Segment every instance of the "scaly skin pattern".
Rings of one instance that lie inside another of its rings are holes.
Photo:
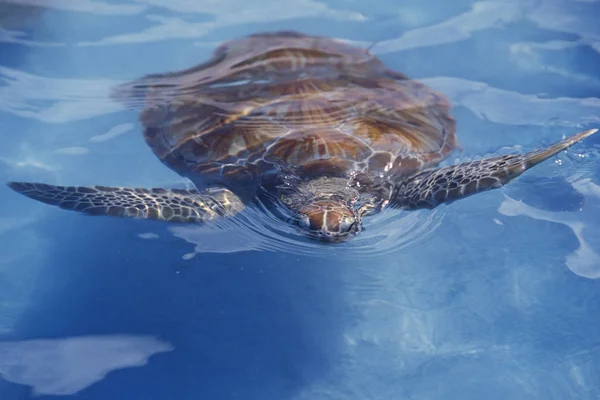
[[[201,194],[195,190],[155,188],[151,189],[97,186],[56,186],[37,183],[12,182],[8,185],[14,190],[28,197],[63,209],[77,211],[90,215],[103,215],[177,222],[196,223],[212,220],[216,218],[234,214],[244,206],[236,196],[226,189],[215,190],[210,194]]]
[[[501,187],[527,170],[552,156],[595,133],[598,129],[592,129],[569,137],[544,149],[522,154],[514,154],[494,157],[446,167],[431,171],[424,171],[396,186],[391,203],[393,207],[408,209],[427,208],[431,209],[442,203],[450,203],[456,200],[484,191]]]
[[[445,157],[456,147],[455,124],[450,112],[450,104],[444,96],[421,83],[388,68],[376,57],[364,49],[354,47],[335,39],[290,32],[277,32],[250,36],[230,41],[217,48],[209,61],[188,70],[148,76],[121,86],[116,90],[115,98],[141,108],[141,121],[145,140],[160,160],[180,174],[188,177],[201,186],[225,185],[235,191],[237,187],[259,186],[261,177],[280,168],[293,168],[295,174],[306,179],[329,176],[350,178],[355,173],[377,176],[406,175],[434,165]]]

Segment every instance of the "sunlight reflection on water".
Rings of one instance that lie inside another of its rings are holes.
[[[15,342],[0,342],[0,375],[9,381],[33,387],[33,395],[72,395],[101,380],[110,372],[124,368],[144,366],[152,355],[175,350],[172,345],[150,337],[119,335],[109,336],[89,336],[59,339],[40,339]]]
[[[130,222],[131,230],[119,235],[110,221],[103,225],[23,200],[1,188],[0,241],[5,245],[0,256],[0,399],[9,382],[31,387],[35,393],[101,398],[124,393],[134,381],[147,383],[146,368],[157,368],[173,380],[172,393],[207,392],[219,387],[232,399],[231,386],[245,387],[243,380],[201,382],[200,369],[210,378],[211,367],[239,365],[264,378],[251,361],[264,355],[261,338],[274,345],[276,373],[253,398],[336,399],[597,399],[600,395],[598,338],[594,322],[598,312],[597,280],[600,276],[600,167],[600,141],[592,137],[502,190],[428,212],[387,211],[365,220],[365,230],[353,240],[333,247],[307,240],[295,228],[257,210],[247,209],[242,217],[201,227]],[[137,116],[109,98],[111,88],[139,76],[190,67],[206,59],[217,44],[248,33],[285,28],[332,36],[368,47],[391,66],[448,95],[454,106],[462,153],[453,154],[445,163],[543,146],[560,137],[600,125],[600,77],[596,71],[600,55],[599,0],[499,0],[443,2],[274,1],[98,0],[0,0],[0,8],[33,5],[36,12],[17,10],[27,19],[0,17],[0,114],[5,133],[0,151],[1,180],[34,180],[52,183],[179,187],[190,185],[158,162],[142,140]],[[305,378],[299,355],[287,352],[299,342],[298,353],[316,351],[301,340],[319,343],[328,339],[319,328],[337,317],[345,322],[328,328],[342,339],[338,359],[328,359],[331,368],[317,378]],[[63,338],[49,338],[43,326],[27,325],[27,313],[51,314],[68,308],[70,300],[39,301],[44,291],[47,299],[75,291],[84,310],[99,308],[100,313],[59,316],[78,319]],[[171,363],[157,353],[181,353],[178,340],[187,334],[190,364]],[[155,286],[147,280],[154,269],[175,270],[190,286],[166,279]],[[56,248],[76,254],[78,245],[93,254],[49,260]],[[101,318],[114,323],[103,328],[115,335],[99,335],[91,321]],[[146,365],[139,381],[116,370]],[[48,229],[49,221],[78,231],[76,235]],[[174,329],[173,341],[154,339],[155,333]],[[339,291],[317,285],[339,279],[344,283]],[[64,271],[91,275],[73,284]],[[152,260],[153,248],[174,251]],[[293,393],[278,389],[297,382],[301,388]],[[232,356],[229,361],[209,351],[214,347]],[[128,329],[135,316],[149,324]],[[152,336],[119,333],[144,330]],[[86,238],[90,232],[116,236]],[[144,297],[144,284],[156,290]],[[160,398],[150,389],[143,398]],[[344,301],[344,308],[330,305],[334,300]],[[268,331],[290,325],[289,332]],[[124,300],[117,305],[107,301],[114,297]],[[247,265],[246,258],[265,264]],[[243,300],[226,305],[237,295]],[[50,289],[44,282],[60,282]]]

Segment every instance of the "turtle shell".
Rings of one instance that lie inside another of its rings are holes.
[[[227,42],[218,47],[208,62],[184,71],[145,77],[121,87],[117,93],[142,107],[141,118],[147,143],[165,164],[200,185],[223,185],[234,189],[241,184],[255,184],[270,171],[290,170],[302,177],[325,175],[348,176],[358,173],[386,176],[412,173],[437,163],[449,154],[456,146],[454,119],[450,115],[450,104],[444,97],[422,84],[388,68],[368,51],[331,38],[311,36],[293,32],[276,32],[256,34]]]

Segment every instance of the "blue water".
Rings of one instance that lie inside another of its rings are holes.
[[[89,217],[33,202],[2,186],[0,196],[0,399],[210,399],[324,400],[451,399],[600,399],[600,134],[534,168],[503,189],[480,194],[432,211],[388,212],[370,219],[358,240],[335,246],[282,245],[272,237],[225,224],[214,227],[175,227],[156,222]],[[276,0],[127,0],[0,0],[0,181],[20,180],[77,185],[99,184],[141,187],[176,186],[186,182],[161,164],[143,142],[136,114],[107,99],[109,90],[116,84],[148,74],[187,68],[207,59],[217,43],[257,31],[288,29],[343,38],[372,49],[388,65],[445,93],[453,102],[462,152],[452,155],[448,162],[540,147],[581,130],[600,127],[600,2],[596,0],[383,1],[303,0],[287,3]],[[32,7],[14,7],[15,1]]]

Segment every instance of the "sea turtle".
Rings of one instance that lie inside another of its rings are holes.
[[[390,69],[368,51],[335,39],[292,32],[256,33],[218,46],[210,61],[183,71],[148,76],[121,86],[114,92],[117,98],[140,106],[145,141],[163,163],[192,181],[196,189],[148,189],[104,186],[70,187],[34,183],[10,182],[10,187],[28,197],[66,209],[90,214],[163,220],[184,223],[198,223],[233,215],[260,200],[286,211],[279,215],[300,226],[310,237],[337,242],[361,231],[361,218],[389,207],[407,209],[430,208],[490,189],[499,188],[528,169],[594,133],[595,129],[582,132],[543,149],[527,153],[498,156],[435,169],[456,147],[455,124],[446,98],[423,84]]]

